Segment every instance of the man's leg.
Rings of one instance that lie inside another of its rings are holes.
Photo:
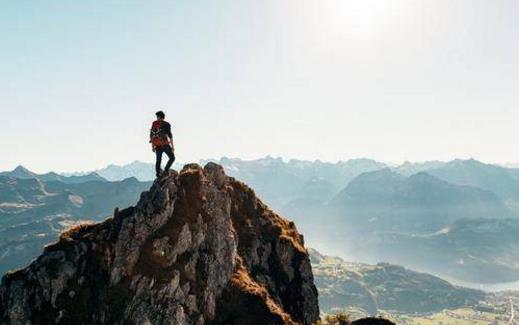
[[[165,167],[165,170],[166,172],[169,171],[170,167],[171,167],[175,160],[175,156],[173,152],[171,147],[169,146],[167,146],[164,150],[169,159]]]
[[[159,177],[161,172],[161,166],[162,154],[163,152],[161,148],[159,147],[155,149],[156,157],[156,163],[155,167],[156,171],[156,176]]]

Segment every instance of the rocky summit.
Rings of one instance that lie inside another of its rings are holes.
[[[203,168],[194,164],[186,165],[180,173],[173,173],[155,181],[149,191],[143,192],[137,205],[123,210],[115,209],[113,217],[101,223],[78,226],[62,234],[58,242],[46,247],[42,255],[24,269],[9,273],[3,278],[0,288],[0,324],[312,324],[319,319],[318,301],[309,258],[303,241],[294,224],[273,212],[257,198],[253,190],[225,174],[219,165],[210,163]]]

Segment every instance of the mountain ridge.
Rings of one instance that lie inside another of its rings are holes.
[[[0,176],[4,176],[19,179],[31,179],[35,178],[44,181],[59,181],[68,184],[74,184],[86,182],[91,181],[95,181],[106,182],[107,180],[95,172],[84,173],[83,175],[76,175],[64,176],[52,171],[47,173],[42,174],[38,174],[33,172],[21,165],[19,165],[11,171],[6,171],[0,172]]]
[[[63,324],[110,324],[128,321],[139,323],[165,324],[169,322],[187,324],[313,324],[320,316],[310,263],[303,239],[292,222],[287,221],[267,208],[246,185],[227,176],[219,165],[207,164],[204,168],[190,163],[178,174],[174,173],[155,182],[149,191],[143,193],[137,206],[114,211],[114,216],[103,223],[79,226],[61,235],[59,242],[45,248],[44,254],[26,268],[5,276],[0,287],[0,320],[30,324],[46,323]]]

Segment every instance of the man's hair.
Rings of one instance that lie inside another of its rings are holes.
[[[158,111],[154,114],[158,117],[156,118],[160,118],[164,119],[165,117],[165,115],[163,111]]]

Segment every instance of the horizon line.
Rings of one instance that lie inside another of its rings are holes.
[[[429,160],[419,160],[415,161],[411,160],[406,160],[399,162],[393,162],[364,157],[351,158],[343,160],[329,161],[318,159],[311,160],[307,159],[290,158],[279,156],[269,155],[257,158],[249,158],[231,157],[223,156],[219,158],[202,158],[195,162],[199,164],[211,161],[220,162],[225,159],[246,162],[250,162],[269,159],[272,160],[279,160],[287,164],[291,162],[300,162],[315,163],[332,164],[334,165],[354,161],[365,160],[383,164],[390,168],[397,168],[407,164],[421,164],[437,162],[438,163],[448,163],[456,161],[476,161],[484,164],[497,166],[507,168],[516,168],[515,165],[519,168],[519,163],[513,162],[489,162],[472,157],[470,158],[457,158],[446,160],[433,159]],[[31,172],[39,175],[53,172],[63,176],[75,174],[90,174],[109,167],[124,167],[135,163],[154,164],[152,161],[133,160],[128,162],[119,164],[117,163],[110,163],[98,168],[86,170],[64,171],[51,170],[43,172],[35,172],[30,168],[22,164],[18,164],[13,168],[4,170],[0,170],[0,173],[9,172],[21,167]],[[176,161],[173,165],[185,165],[193,162]]]

